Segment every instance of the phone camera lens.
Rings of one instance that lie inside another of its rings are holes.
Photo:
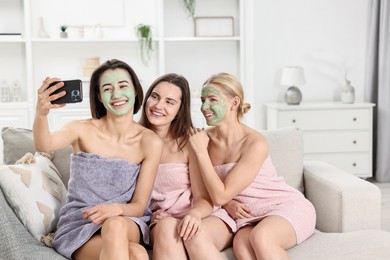
[[[72,90],[71,95],[72,102],[73,101],[79,101],[80,99],[80,91],[78,90]]]

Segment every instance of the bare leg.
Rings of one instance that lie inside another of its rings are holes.
[[[254,226],[250,225],[252,226],[247,226],[242,228],[235,234],[233,242],[233,247],[234,253],[237,259],[238,260],[256,260],[256,256],[254,251],[250,243],[250,234]]]
[[[173,259],[178,260],[183,259],[187,259],[186,252],[182,239],[178,235],[177,231],[177,227],[179,220],[175,218],[171,217],[167,217],[158,221],[154,228],[151,231],[151,238],[153,246],[153,260],[169,260]]]
[[[107,219],[102,226],[101,233],[94,236],[74,253],[74,258],[83,260],[88,259],[102,259],[100,260],[109,259],[129,259],[130,256],[133,259],[148,259],[147,250],[139,244],[140,238],[140,233],[138,225],[128,218],[120,216],[116,216]]]
[[[72,258],[76,260],[95,260],[99,259],[100,253],[102,246],[102,238],[100,234],[96,234],[89,239],[86,243],[73,253]]]
[[[195,260],[197,259],[204,260],[209,259],[211,260],[224,259],[220,252],[227,247],[231,246],[232,240],[233,235],[229,227],[220,219],[214,216],[210,216],[202,220],[202,225],[200,233],[190,240],[184,241],[185,246],[188,254],[191,260]]]
[[[295,231],[290,222],[284,218],[279,216],[270,216],[265,218],[252,228],[249,235],[249,239],[244,236],[239,235],[235,237],[234,246],[234,250],[239,255],[241,254],[240,249],[244,248],[244,252],[251,251],[247,248],[251,247],[256,255],[256,259],[260,260],[265,259],[269,259],[286,260],[290,259],[286,251],[289,248],[295,246],[297,241]],[[248,229],[242,231],[247,232]]]
[[[130,242],[128,243],[129,249],[129,259],[132,260],[149,260],[149,256],[147,251],[144,246],[137,242]]]

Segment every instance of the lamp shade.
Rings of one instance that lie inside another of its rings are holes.
[[[284,67],[282,71],[281,81],[281,85],[290,86],[297,86],[305,84],[305,80],[303,68],[301,67],[292,66],[290,67]]]

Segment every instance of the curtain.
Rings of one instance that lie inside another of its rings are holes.
[[[388,0],[370,0],[367,51],[367,62],[365,92],[365,101],[371,102],[376,104],[374,111],[374,128],[373,132],[374,140],[374,177],[377,182],[390,182],[390,4]]]

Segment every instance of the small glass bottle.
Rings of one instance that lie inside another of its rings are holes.
[[[0,84],[0,92],[1,102],[10,102],[11,100],[11,94],[10,87],[7,81],[6,80],[2,80]]]
[[[354,87],[351,85],[349,80],[346,80],[346,84],[341,88],[341,102],[344,103],[354,103],[355,98],[355,94]]]
[[[12,101],[15,102],[20,102],[22,99],[22,88],[20,82],[17,80],[16,80],[12,82],[11,91],[12,89]]]

